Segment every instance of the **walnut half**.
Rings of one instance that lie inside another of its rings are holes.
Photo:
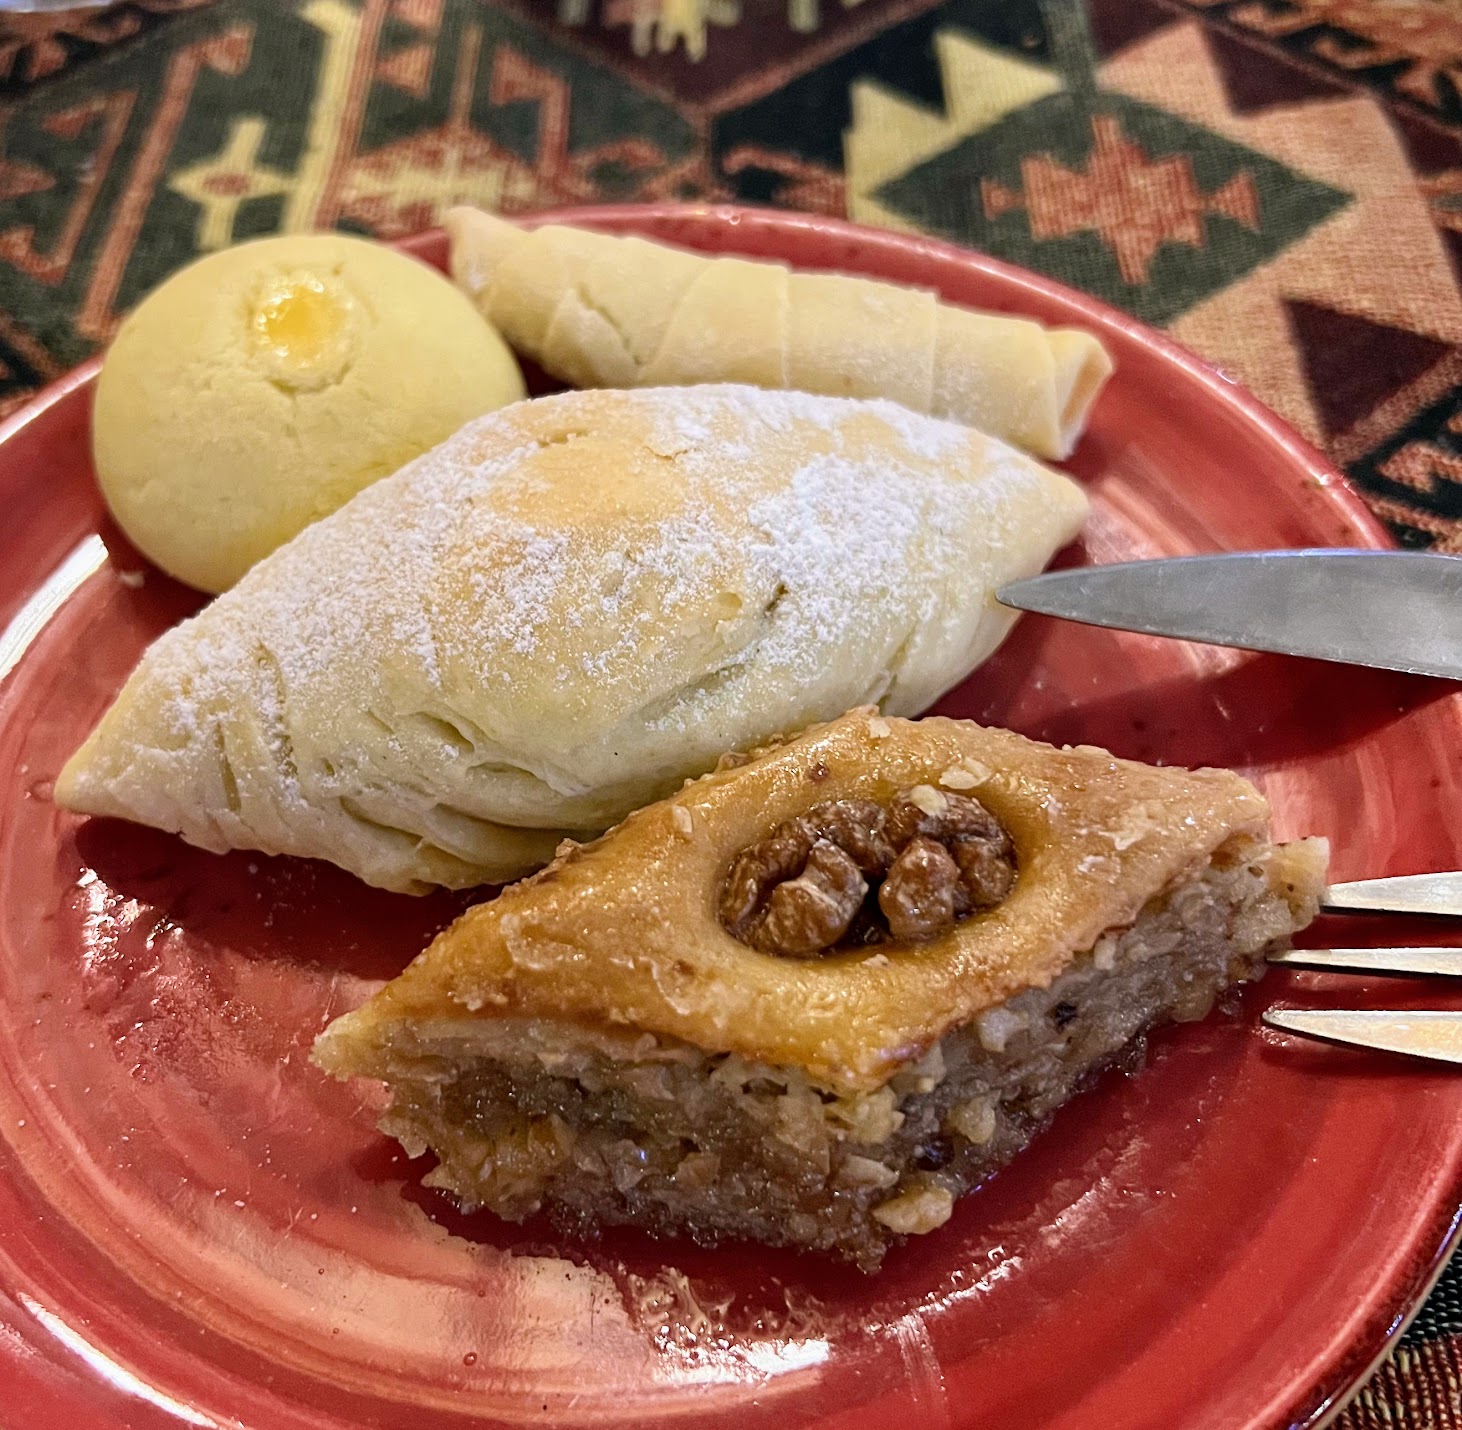
[[[834,948],[884,941],[928,941],[948,931],[960,917],[1001,902],[1015,882],[1014,854],[1008,835],[985,807],[974,797],[920,785],[901,791],[887,807],[865,800],[824,801],[782,824],[735,858],[719,893],[721,921],[736,938],[764,952],[795,957],[814,956]]]

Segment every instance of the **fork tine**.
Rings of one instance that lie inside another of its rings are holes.
[[[1462,1063],[1462,1013],[1439,1011],[1325,1010],[1286,1009],[1265,1011],[1263,1021],[1271,1027],[1336,1043],[1415,1056],[1450,1063]]]
[[[1294,966],[1355,972],[1462,976],[1462,948],[1434,947],[1404,948],[1299,949],[1270,954],[1269,962]]]
[[[1322,904],[1328,911],[1388,912],[1462,916],[1462,873],[1450,872],[1376,879],[1330,885],[1323,895]]]

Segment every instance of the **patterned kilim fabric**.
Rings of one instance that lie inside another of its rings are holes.
[[[0,411],[104,344],[128,306],[186,259],[255,234],[327,226],[394,237],[431,225],[450,203],[467,200],[509,212],[593,200],[720,199],[786,206],[946,237],[1049,274],[1160,325],[1237,377],[1340,462],[1404,544],[1462,553],[1462,0],[597,0],[144,0],[110,9],[0,20]],[[1402,1344],[1337,1423],[1351,1430],[1462,1428],[1462,1275],[1453,1268]]]

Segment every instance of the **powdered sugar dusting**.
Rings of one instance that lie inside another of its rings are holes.
[[[928,507],[937,502],[939,493],[894,480],[870,482],[866,470],[842,457],[831,455],[813,459],[796,472],[788,488],[765,497],[750,509],[750,522],[766,542],[765,555],[787,589],[786,614],[759,647],[763,658],[780,666],[798,658],[808,638],[817,646],[837,640],[859,600],[887,599],[922,525]]]
[[[563,531],[542,529],[520,516],[491,516],[492,488],[524,484],[537,444],[523,441],[510,409],[478,420],[394,477],[378,484],[265,562],[206,614],[207,639],[188,643],[194,699],[207,701],[211,677],[230,677],[254,642],[268,650],[289,687],[353,660],[358,644],[375,631],[431,685],[442,679],[428,593],[469,507],[487,505],[488,520],[473,520],[474,537],[492,561],[471,560],[467,570],[474,608],[460,627],[489,660],[494,650],[532,655],[545,625],[575,622],[592,603],[607,615],[612,641],[583,647],[576,665],[583,674],[604,674],[638,644],[639,629],[728,581],[728,555],[755,567],[745,585],[786,588],[777,615],[756,649],[759,660],[783,667],[838,639],[866,605],[887,600],[906,582],[918,543],[933,547],[918,565],[940,567],[968,552],[973,526],[994,537],[1013,485],[1030,485],[1029,465],[1012,453],[977,483],[968,478],[969,434],[955,424],[923,417],[885,401],[857,402],[787,391],[709,386],[619,394],[619,400],[644,410],[648,445],[675,462],[683,473],[686,501],[661,529],[629,550],[576,548]],[[785,481],[768,489],[768,459],[746,460],[769,445],[810,448]],[[854,416],[894,429],[902,450],[860,441],[847,429]],[[528,405],[573,404],[576,393]]]
[[[606,824],[668,781],[709,768],[721,752],[899,690],[911,665],[922,684],[890,704],[925,702],[977,658],[993,581],[1033,569],[1064,534],[1065,517],[1032,517],[1048,479],[1031,461],[956,426],[890,404],[731,386],[562,394],[491,413],[299,535],[203,612],[156,643],[135,676],[165,709],[166,743],[141,757],[120,728],[112,767],[157,794],[146,815],[211,848],[224,841],[282,852],[327,852],[369,878],[398,885],[444,839],[458,838],[472,863],[471,821],[516,823],[531,785],[538,820],[563,830]],[[620,791],[602,808],[590,798],[604,787]],[[221,778],[232,812],[214,812]],[[247,777],[263,761],[273,778]]]
[[[276,661],[288,687],[317,679],[356,661],[361,642],[378,644],[389,658],[405,661],[432,686],[442,675],[429,593],[447,557],[464,510],[512,473],[535,450],[494,413],[360,495],[334,515],[314,525],[260,565],[203,616],[220,634],[231,629],[245,639],[251,630]],[[526,621],[543,617],[542,597],[552,586],[538,568],[546,549],[541,542],[524,556],[522,614]],[[514,441],[493,443],[498,432]]]
[[[567,537],[562,532],[542,532],[517,523],[505,523],[500,533],[502,541],[495,569],[473,568],[469,579],[482,638],[522,654],[530,654],[537,648],[539,628],[553,615],[556,594],[564,583],[571,556]],[[574,611],[565,614],[572,621]]]
[[[919,415],[893,402],[877,400],[868,405],[881,421],[894,429],[907,452],[921,460],[939,464],[959,461],[968,455],[969,431],[957,423]]]

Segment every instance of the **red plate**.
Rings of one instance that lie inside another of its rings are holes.
[[[865,1427],[1219,1430],[1315,1423],[1354,1385],[1423,1294],[1450,1246],[1462,1179],[1462,1078],[1423,1065],[1287,1042],[1257,1028],[1265,1003],[1439,1005],[1442,988],[1276,973],[1232,1015],[1159,1035],[1145,1072],[1105,1080],[938,1231],[896,1252],[876,1279],[761,1249],[710,1253],[624,1234],[592,1246],[453,1212],[373,1127],[373,1090],[327,1082],[305,1059],[317,1030],[399,967],[466,899],[413,900],[372,892],[327,866],[239,855],[215,859],[149,830],[64,816],[48,800],[52,779],[147,643],[198,600],[142,564],[105,522],[86,455],[91,366],[48,391],[0,432],[0,740],[0,1399],[7,1424],[29,1430],[247,1426],[251,1430],[508,1425]],[[1028,618],[1001,654],[941,707],[1059,741],[1094,741],[1139,759],[1235,764],[1273,796],[1281,832],[1329,834],[1339,878],[1462,866],[1462,721],[1454,688],[1437,682],[1152,640]],[[600,209],[579,219],[689,244],[934,285],[949,299],[1095,328],[1119,366],[1072,467],[1095,496],[1084,560],[1293,545],[1385,545],[1385,536],[1319,455],[1224,378],[1138,324],[1045,281],[937,243],[815,219],[718,209]],[[1425,941],[1434,931],[1373,924],[1344,937]],[[432,235],[416,251],[439,263],[444,245]]]

